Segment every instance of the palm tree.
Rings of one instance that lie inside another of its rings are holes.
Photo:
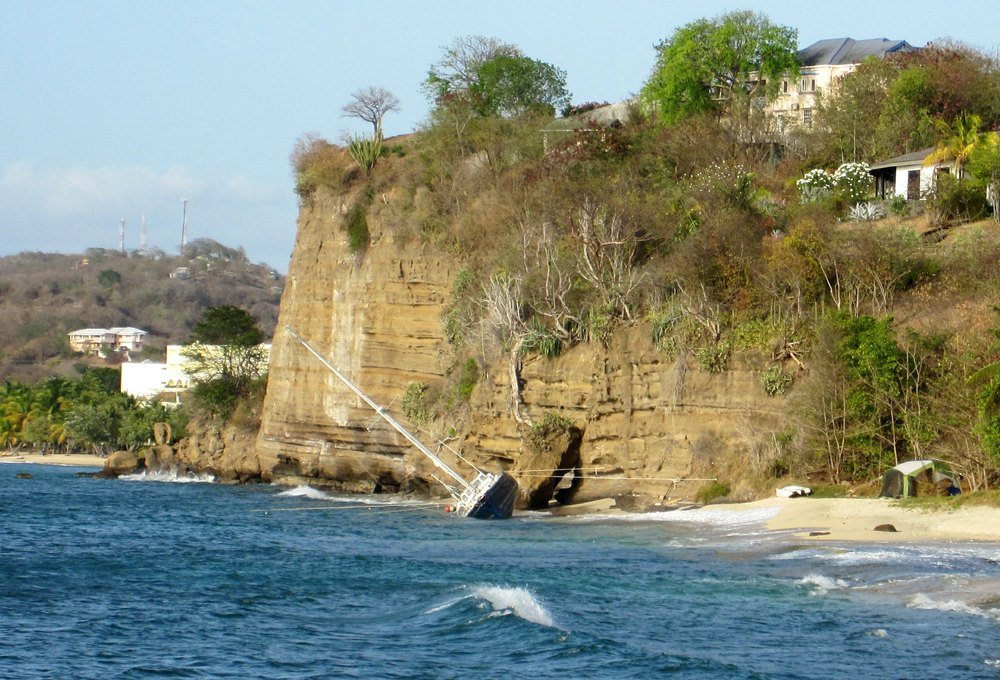
[[[941,138],[934,150],[924,161],[925,166],[935,165],[954,161],[956,178],[961,180],[964,174],[965,164],[980,140],[979,130],[982,120],[978,115],[962,112],[956,117],[951,125],[940,119],[934,121]]]

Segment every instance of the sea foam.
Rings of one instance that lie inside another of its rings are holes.
[[[280,492],[277,496],[292,497],[302,497],[320,500],[327,500],[331,498],[328,494],[307,485],[302,485]]]
[[[530,622],[549,627],[554,627],[552,616],[530,591],[521,587],[487,586],[475,586],[471,591],[471,596],[487,601],[495,613],[501,615],[510,613]]]
[[[200,474],[195,474],[191,473],[181,474],[175,469],[170,470],[144,471],[137,473],[119,476],[118,479],[129,481],[176,483],[211,483],[215,481],[214,476],[206,473]]]
[[[820,595],[825,594],[832,590],[837,590],[846,588],[850,585],[844,580],[818,574],[809,574],[802,578],[798,583],[812,588],[813,594]]]

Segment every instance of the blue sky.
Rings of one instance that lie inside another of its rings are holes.
[[[574,102],[622,100],[640,89],[654,62],[654,45],[684,23],[738,9],[751,8],[799,31],[800,46],[829,37],[905,39],[918,46],[940,38],[952,38],[994,53],[1000,48],[1000,3],[996,0],[841,0],[825,3],[777,0],[756,3],[559,0],[364,2],[169,0],[0,0],[0,255],[29,251],[79,252],[88,247],[118,248],[120,219],[126,219],[126,248],[138,248],[141,218],[145,215],[148,245],[174,253],[180,244],[183,197],[189,200],[189,234],[245,248],[251,260],[286,270],[294,240],[297,205],[288,158],[297,137],[313,131],[335,142],[346,132],[364,132],[368,124],[340,116],[353,91],[370,85],[386,87],[402,100],[402,110],[385,118],[387,136],[417,129],[429,110],[419,85],[446,45],[458,36],[485,35],[518,45],[529,56],[565,69]]]

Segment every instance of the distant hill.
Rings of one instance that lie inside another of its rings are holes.
[[[284,277],[268,265],[250,263],[242,250],[229,248],[209,239],[199,239],[189,244],[182,255],[169,255],[159,250],[126,253],[97,248],[75,255],[29,252],[0,258],[0,357],[0,380],[32,381],[52,374],[71,374],[84,357],[70,351],[67,332],[86,327],[133,326],[147,331],[146,348],[135,360],[163,358],[165,345],[184,342],[205,308],[225,304],[237,305],[251,313],[269,338],[276,325]],[[104,362],[89,358],[88,363]]]

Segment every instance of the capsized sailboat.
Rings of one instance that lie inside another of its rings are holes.
[[[517,481],[507,473],[490,473],[475,468],[476,475],[470,482],[441,459],[400,424],[382,407],[365,394],[327,359],[292,329],[286,325],[287,332],[378,414],[422,453],[431,460],[433,464],[455,483],[450,484],[441,480],[456,502],[455,510],[460,516],[481,519],[506,519],[511,517],[519,489]]]

